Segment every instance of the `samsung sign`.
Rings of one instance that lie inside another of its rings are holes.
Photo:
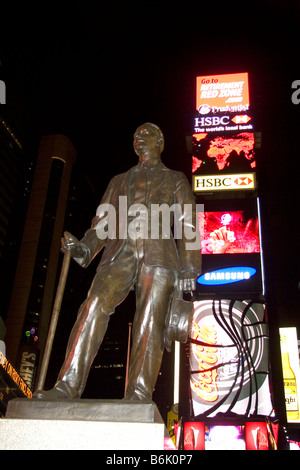
[[[257,272],[255,268],[249,267],[232,267],[228,268],[225,268],[205,273],[198,278],[197,281],[200,285],[221,285],[234,283],[250,279]]]

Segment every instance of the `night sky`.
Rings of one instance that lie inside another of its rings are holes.
[[[250,83],[250,98],[256,118],[256,130],[262,132],[262,156],[258,168],[262,213],[263,245],[265,257],[267,296],[271,318],[279,318],[281,323],[299,325],[299,291],[297,287],[300,280],[299,219],[300,133],[300,106],[292,102],[292,83],[300,78],[299,51],[299,28],[300,12],[299,1],[262,1],[245,2],[199,2],[182,1],[100,2],[47,2],[31,5],[21,2],[1,8],[0,25],[0,79],[5,80],[7,91],[7,110],[14,120],[25,142],[38,142],[41,135],[59,132],[68,136],[78,152],[77,165],[88,174],[100,199],[111,177],[130,168],[138,162],[132,147],[132,137],[136,127],[146,121],[154,122],[160,126],[165,136],[165,149],[161,158],[167,167],[184,172],[191,180],[191,163],[187,155],[186,138],[190,115],[194,110],[196,76],[249,71]],[[88,227],[83,226],[81,233],[73,234],[80,237]]]

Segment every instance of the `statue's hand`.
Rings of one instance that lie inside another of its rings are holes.
[[[66,251],[70,251],[71,253],[72,258],[80,258],[84,255],[85,251],[83,245],[79,242],[77,238],[70,233],[68,232],[64,232],[64,236],[61,240],[61,250],[64,254]]]
[[[191,273],[185,273],[180,276],[179,283],[179,289],[184,292],[191,292],[195,290],[196,288],[196,280],[194,277],[193,278]]]

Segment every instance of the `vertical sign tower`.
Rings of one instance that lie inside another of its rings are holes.
[[[192,136],[192,183],[197,203],[203,205],[203,211],[198,213],[203,269],[194,296],[194,311],[193,324],[189,347],[189,404],[182,411],[194,425],[228,424],[228,420],[244,428],[245,421],[257,417],[271,417],[273,412],[269,386],[268,331],[265,310],[263,262],[256,171],[259,160],[259,147],[256,143],[255,121],[250,103],[248,72],[223,75],[202,76],[196,77],[196,105],[193,117]],[[185,448],[188,448],[191,432],[190,428],[185,434]],[[240,437],[241,427],[238,441],[246,443],[246,437]],[[263,444],[257,439],[257,448]],[[260,434],[262,440],[264,435],[262,428]]]

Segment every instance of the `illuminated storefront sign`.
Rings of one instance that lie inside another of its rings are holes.
[[[205,300],[194,303],[194,310],[192,332],[190,342],[190,383],[193,411],[195,417],[200,416],[214,417],[219,413],[226,413],[230,412],[245,416],[258,415],[271,416],[273,408],[270,395],[268,362],[268,327],[265,321],[265,311],[264,304],[250,301],[210,300]]]
[[[298,347],[297,330],[295,327],[290,327],[286,328],[280,328],[280,342],[283,378],[287,421],[291,423],[299,423],[300,421],[299,405],[300,401],[300,371]]]
[[[205,273],[198,278],[197,281],[199,284],[206,285],[221,285],[239,282],[241,281],[250,279],[256,273],[256,269],[251,267],[233,267],[229,268],[225,268]]]
[[[219,174],[213,175],[198,175],[193,176],[193,190],[196,192],[203,192],[226,190],[234,191],[238,190],[255,189],[255,173],[242,173],[240,174],[228,174],[220,176]]]
[[[196,109],[200,112],[210,112],[214,113],[225,112],[245,112],[249,110],[250,102],[249,96],[248,73],[236,73],[234,74],[215,75],[207,76],[200,76],[196,78]]]

